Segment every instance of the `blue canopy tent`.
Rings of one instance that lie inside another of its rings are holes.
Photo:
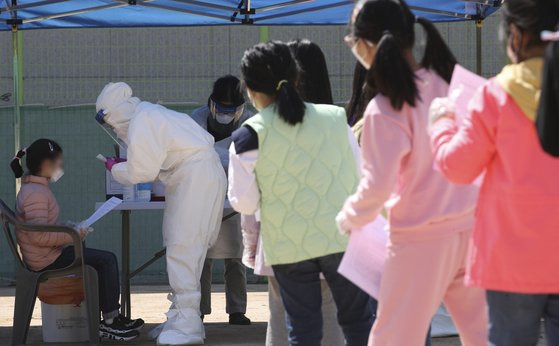
[[[19,29],[31,29],[109,27],[146,27],[243,24],[272,25],[338,25],[347,23],[355,1],[345,0],[229,0],[109,0],[10,0],[12,4],[0,9],[0,17],[7,25],[2,29],[6,30],[16,24]],[[477,19],[483,19],[495,11],[501,5],[499,0],[408,0],[409,6],[419,15],[436,22]]]
[[[0,5],[0,24],[0,30],[11,30],[13,39],[14,116],[15,149],[20,147],[20,109],[23,104],[22,49],[21,30],[67,28],[147,27],[207,26],[215,25],[346,25],[355,1],[344,0],[108,0],[2,0]],[[496,11],[503,0],[406,0],[416,14],[436,22],[445,22],[465,20],[474,20],[477,25],[477,59],[478,73],[481,69],[481,26],[482,20]]]

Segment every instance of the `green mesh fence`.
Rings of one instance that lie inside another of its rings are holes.
[[[51,138],[59,142],[65,150],[66,162],[66,175],[53,189],[61,206],[61,220],[81,220],[92,212],[94,203],[104,199],[104,169],[94,157],[99,153],[111,153],[112,143],[93,120],[95,98],[108,81],[127,81],[132,87],[136,95],[145,100],[169,104],[179,102],[184,106],[172,106],[182,112],[190,112],[195,106],[206,102],[213,81],[220,76],[229,73],[237,75],[243,51],[259,41],[259,27],[143,28],[46,30],[27,31],[23,33],[23,58],[25,105],[22,112],[23,146],[40,137]],[[343,37],[347,32],[346,27],[322,26],[269,27],[269,38],[286,41],[298,38],[306,38],[318,43],[324,51],[328,64],[335,102],[343,103],[349,98],[355,60],[343,42]],[[161,212],[151,211],[132,213],[132,269],[161,248]],[[9,107],[13,100],[0,99],[0,157],[4,159],[0,165],[0,197],[10,204],[14,202],[14,180],[8,164],[13,155],[13,108]],[[474,71],[476,54],[474,22],[436,24],[462,65]],[[483,30],[483,75],[488,76],[496,74],[505,62],[502,43],[497,40],[500,15],[485,20]],[[114,212],[96,224],[96,230],[87,240],[89,246],[104,248],[120,255],[120,216]],[[0,58],[4,63],[0,65],[0,95],[13,92],[11,38],[11,33],[2,32],[0,36]],[[9,283],[13,276],[14,268],[3,237],[0,237],[0,285]],[[159,281],[165,272],[163,261],[158,261],[138,279],[144,282]],[[424,39],[422,31],[418,28],[418,43],[416,53],[421,54]],[[221,274],[219,265],[215,274],[217,279]],[[60,106],[89,104],[85,106]]]

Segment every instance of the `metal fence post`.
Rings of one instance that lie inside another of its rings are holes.
[[[267,26],[260,26],[259,29],[259,41],[262,42],[268,42],[269,40],[269,27]]]
[[[21,149],[21,108],[24,103],[23,64],[23,37],[22,32],[18,28],[16,24],[12,28],[13,63],[13,89],[14,111],[13,123],[14,139],[14,152],[17,153],[17,151]],[[16,196],[19,191],[21,184],[20,179],[16,179]]]
[[[479,75],[483,74],[482,73],[482,29],[483,23],[482,19],[478,19],[475,23],[476,23],[476,73]]]

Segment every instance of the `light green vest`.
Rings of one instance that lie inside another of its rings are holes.
[[[257,132],[259,144],[259,151],[255,172],[261,195],[261,234],[263,238],[264,251],[267,265],[288,264],[345,251],[347,244],[347,238],[338,232],[335,222],[335,217],[342,207],[345,200],[356,188],[358,181],[355,159],[348,137],[348,130],[344,109],[336,106],[324,105],[317,105],[306,103],[306,111],[303,123],[292,126],[282,120],[276,112],[275,105],[270,106],[244,123]]]

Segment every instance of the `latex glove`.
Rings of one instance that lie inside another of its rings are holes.
[[[257,246],[255,245],[253,246],[244,246],[242,257],[242,263],[247,267],[253,269],[255,268],[255,262]]]
[[[257,221],[255,215],[241,215],[242,238],[244,247],[242,259],[243,264],[248,267],[254,269],[259,235],[260,229],[260,222]]]
[[[111,171],[114,165],[118,163],[125,162],[126,162],[126,159],[119,158],[113,157],[108,157],[106,163],[105,161],[105,166],[108,171]]]
[[[343,213],[344,212],[339,212],[336,217],[336,223],[338,230],[342,235],[346,235],[351,233],[351,229],[345,225],[345,217]]]
[[[432,102],[429,109],[429,127],[431,128],[435,123],[444,118],[453,120],[456,118],[455,111],[454,103],[448,96],[443,98],[435,98]]]

